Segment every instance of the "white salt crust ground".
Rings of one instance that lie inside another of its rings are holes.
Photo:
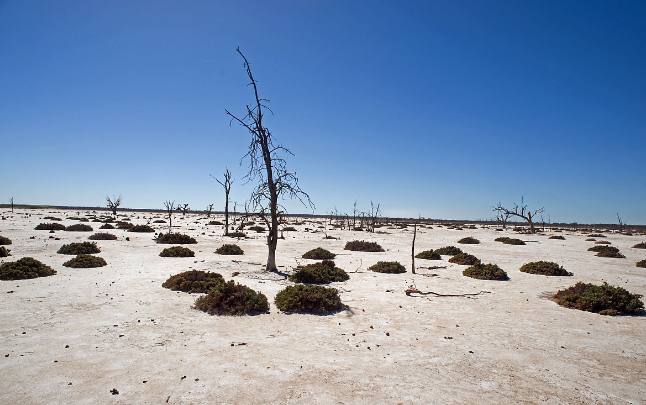
[[[595,257],[583,233],[562,232],[566,240],[549,240],[548,235],[519,235],[487,229],[448,230],[444,227],[420,228],[417,237],[417,251],[452,245],[506,270],[511,281],[480,281],[460,275],[465,267],[448,263],[448,255],[440,261],[416,260],[418,266],[448,266],[442,269],[418,269],[416,276],[410,273],[411,230],[379,228],[387,234],[334,230],[327,232],[340,240],[324,240],[322,233],[305,232],[305,228],[317,229],[309,219],[277,244],[279,270],[290,273],[306,251],[319,246],[338,254],[335,262],[352,276],[346,283],[332,283],[350,309],[327,316],[283,314],[272,304],[276,293],[290,283],[278,274],[262,272],[267,252],[264,234],[250,233],[251,239],[236,240],[222,237],[222,226],[208,226],[205,215],[175,215],[177,230],[197,238],[196,258],[164,258],[157,256],[166,245],[155,244],[152,234],[110,230],[119,240],[98,242],[108,266],[95,269],[70,269],[61,265],[71,257],[55,253],[62,244],[84,241],[102,225],[90,222],[94,232],[37,231],[33,228],[48,215],[62,217],[64,226],[78,222],[66,217],[92,215],[88,212],[18,209],[14,215],[4,209],[0,235],[13,239],[12,256],[1,260],[5,262],[29,256],[55,268],[57,276],[17,281],[0,281],[0,404],[86,403],[91,404],[398,404],[533,403],[548,404],[645,404],[646,392],[646,317],[609,317],[560,307],[546,297],[579,281],[619,285],[634,293],[646,294],[646,269],[634,267],[637,261],[646,259],[646,250],[630,248],[646,237],[606,234],[609,241],[626,255],[625,259]],[[160,286],[170,275],[191,269],[215,271],[236,281],[263,292],[271,302],[270,314],[240,317],[214,317],[190,308],[198,295],[173,292]],[[518,272],[520,265],[535,260],[555,261],[574,273],[574,277],[546,277]],[[346,241],[357,239],[376,241],[388,250],[382,254],[343,251]],[[380,260],[399,261],[410,271],[396,275],[372,273],[366,268]],[[490,292],[476,297],[408,297],[403,292],[413,282],[421,290],[448,294]],[[244,248],[245,256],[221,256],[213,253],[221,244],[234,242]],[[501,235],[526,239],[527,246],[506,246],[493,240]],[[146,224],[152,213],[124,213],[136,224]],[[478,245],[458,245],[457,240],[470,235],[483,242]],[[154,224],[155,229],[166,231],[166,224]]]

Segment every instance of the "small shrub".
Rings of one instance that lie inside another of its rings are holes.
[[[594,238],[589,238],[585,239],[585,241],[596,241],[596,239]]]
[[[84,224],[75,224],[73,225],[67,226],[64,231],[81,232],[90,232],[94,230],[91,226]]]
[[[150,233],[155,232],[155,230],[151,227],[147,225],[136,225],[127,230],[129,231],[127,232],[131,232]]]
[[[435,249],[434,252],[441,255],[446,255],[453,256],[463,252],[459,248],[452,246],[447,246],[439,249]]]
[[[564,290],[559,290],[553,297],[559,305],[571,308],[608,315],[635,314],[643,312],[644,306],[640,299],[642,296],[638,294],[632,294],[623,288],[611,286],[606,283],[602,285],[596,285],[577,282],[575,285]]]
[[[102,222],[107,224],[109,223],[113,223],[115,220],[113,218],[109,217],[110,218],[104,218]]]
[[[644,242],[640,242],[642,243],[639,243],[631,247],[633,248],[646,249],[646,243]]]
[[[589,234],[588,237],[592,237],[596,238],[597,237],[601,238],[605,238],[606,236],[602,234],[596,234],[592,233],[594,234]]]
[[[152,222],[155,223],[160,224],[164,223],[164,224],[168,222],[162,219],[158,219]]]
[[[298,283],[323,284],[327,284],[331,282],[340,282],[348,280],[349,278],[348,274],[342,269],[335,267],[335,263],[330,260],[324,260],[321,262],[315,263],[306,265],[306,266],[297,268],[296,272],[289,277],[290,281]]]
[[[60,230],[64,230],[66,229],[64,225],[57,223],[42,223],[33,228],[36,230],[52,230],[56,231]]]
[[[495,239],[495,241],[500,242],[504,242],[510,239],[509,237],[499,237]]]
[[[538,274],[548,276],[572,276],[573,274],[567,271],[556,263],[552,262],[540,261],[527,263],[522,266],[519,271],[532,274]]]
[[[561,235],[553,235],[548,238],[549,239],[554,239],[561,240],[565,240],[565,237]]]
[[[83,242],[81,243],[72,243],[64,245],[56,252],[60,254],[72,255],[89,254],[100,253],[101,251],[95,242]]]
[[[260,226],[252,226],[246,229],[249,229],[247,230],[258,232],[256,233],[261,233],[266,231],[264,227]]]
[[[642,260],[636,263],[636,267],[646,268],[646,260]]]
[[[99,228],[100,229],[115,229],[115,227],[113,225],[106,223]]]
[[[166,248],[158,255],[164,257],[194,257],[195,255],[194,251],[184,247],[180,246],[176,246],[172,247]]]
[[[441,255],[436,252],[432,250],[429,250],[421,252],[414,257],[416,258],[430,260],[441,260]]]
[[[337,289],[314,285],[300,285],[289,286],[279,292],[276,296],[275,303],[279,310],[284,312],[305,313],[324,313],[341,310],[347,307],[340,300]]]
[[[195,302],[195,308],[205,312],[211,315],[244,315],[258,313],[268,312],[269,308],[269,304],[266,296],[246,286],[230,281],[221,284],[210,290],[208,294],[199,298]]]
[[[626,257],[622,254],[618,252],[612,251],[600,251],[602,252],[598,252],[596,256],[600,257],[619,258],[624,258]]]
[[[6,249],[4,246],[0,246],[0,257],[6,257],[11,256],[10,251],[11,251],[10,249]]]
[[[405,267],[398,262],[394,261],[388,262],[384,261],[380,261],[375,264],[367,268],[375,272],[384,273],[391,273],[396,274],[401,273],[405,273],[406,271]]]
[[[58,273],[50,267],[30,257],[25,257],[15,262],[10,262],[0,265],[0,280],[11,280],[28,279],[53,275]]]
[[[219,221],[211,221],[206,225],[223,225],[223,223]]]
[[[336,255],[327,250],[320,247],[311,250],[302,255],[302,258],[308,259],[321,260],[329,260],[334,259]]]
[[[458,243],[465,244],[479,244],[480,242],[479,240],[472,237],[466,237],[459,240]]]
[[[129,230],[130,229],[134,227],[135,226],[131,223],[123,221],[118,221],[117,224],[117,229]]]
[[[243,255],[244,253],[243,249],[238,246],[239,245],[233,244],[225,244],[218,248],[215,252],[215,253],[225,255]]]
[[[6,237],[2,236],[0,236],[0,245],[10,245],[12,244],[12,240]]]
[[[600,241],[595,241],[595,244],[597,244],[610,245],[611,243],[611,242],[604,240]]]
[[[297,231],[297,229],[291,226],[290,226],[283,228],[282,231],[284,232],[293,231],[291,232],[296,231]]]
[[[245,234],[242,232],[231,232],[226,236],[230,237],[241,238],[246,238],[246,234]]]
[[[467,268],[463,271],[463,275],[466,276],[477,279],[490,280],[502,280],[500,281],[508,280],[508,276],[506,272],[494,264],[483,264],[479,263]]]
[[[165,234],[161,233],[155,238],[156,243],[161,244],[196,244],[197,240],[187,235],[182,234],[178,233],[169,233]]]
[[[481,263],[480,259],[472,255],[463,252],[453,256],[448,262],[463,265],[473,265]]]
[[[500,238],[496,238],[495,241],[502,242],[503,244],[516,245],[525,245],[525,244],[522,240],[514,238],[504,237],[498,237]]]
[[[104,259],[100,257],[83,254],[79,254],[74,258],[62,264],[66,267],[77,268],[89,268],[102,267],[107,265],[107,263]]]
[[[90,240],[117,240],[117,236],[109,233],[96,233],[87,238]]]
[[[619,249],[615,247],[610,246],[598,245],[599,246],[594,246],[589,248],[588,251],[591,251],[599,253],[600,252],[604,251],[619,252]]]
[[[175,291],[182,291],[190,293],[206,293],[220,284],[224,283],[224,278],[218,273],[214,273],[197,270],[191,270],[171,276],[161,286]]]
[[[350,241],[345,244],[344,250],[356,251],[369,252],[384,252],[384,249],[380,245],[375,242],[361,241],[356,240],[354,241]]]
[[[57,217],[50,216],[46,216],[42,219],[54,221],[62,221],[62,219]]]

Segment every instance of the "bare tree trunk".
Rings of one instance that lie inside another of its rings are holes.
[[[416,274],[415,269],[415,242],[416,238],[417,222],[415,222],[414,229],[414,235],[412,243],[412,256],[411,254],[412,262],[412,274]]]
[[[14,213],[14,197],[12,197],[10,198],[11,208],[11,212]]]

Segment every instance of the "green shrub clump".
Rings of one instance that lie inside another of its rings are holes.
[[[117,236],[109,233],[96,233],[87,238],[90,240],[117,240]]]
[[[172,246],[174,247],[165,248],[158,256],[165,257],[194,257],[195,255],[194,251],[184,247],[180,246]]]
[[[239,238],[246,238],[246,234],[243,233],[245,232],[229,232],[229,234],[225,236]]]
[[[261,233],[266,231],[264,227],[260,226],[252,226],[248,228],[248,230],[258,232],[256,233]]]
[[[117,224],[117,229],[120,229],[129,230],[135,226],[131,223],[123,221],[118,221]]]
[[[463,265],[473,265],[481,263],[480,259],[472,255],[471,255],[464,252],[456,255],[449,259],[449,262],[452,263]]]
[[[526,273],[543,275],[548,276],[572,276],[573,274],[567,271],[561,266],[556,263],[552,262],[540,261],[527,263],[520,267],[520,271]]]
[[[79,254],[74,258],[62,264],[66,267],[77,268],[93,268],[106,266],[107,262],[103,258],[95,256],[83,254]]]
[[[64,231],[81,232],[90,232],[94,230],[91,226],[84,224],[75,224],[73,225],[67,226]]]
[[[154,220],[153,223],[161,224],[162,223],[168,223],[165,220],[161,219],[156,219],[158,220]]]
[[[625,258],[624,254],[619,253],[619,249],[615,247],[611,246],[603,245],[595,245],[587,250],[590,251],[597,252],[596,256],[601,257],[621,258]]]
[[[463,244],[479,244],[480,242],[479,240],[472,237],[466,237],[459,240],[458,243]]]
[[[215,220],[208,222],[207,225],[225,225],[220,221],[216,221]]]
[[[224,278],[218,273],[214,273],[197,270],[191,270],[171,276],[161,286],[175,291],[182,291],[190,293],[206,293],[220,284],[224,283]]]
[[[116,228],[112,225],[108,223],[106,223],[99,228],[100,229],[114,229]]]
[[[327,250],[320,247],[311,250],[302,255],[302,258],[308,259],[321,260],[329,260],[334,259],[336,255]]]
[[[95,242],[83,242],[81,243],[72,243],[64,245],[56,252],[60,254],[72,255],[89,254],[100,253],[101,251]]]
[[[473,278],[487,280],[502,280],[500,281],[508,280],[508,276],[506,272],[494,264],[485,264],[479,263],[467,268],[463,271],[463,275]]]
[[[519,245],[525,245],[525,244],[522,240],[514,238],[504,237],[500,237],[495,239],[495,241],[496,241],[504,243],[502,244]]]
[[[446,246],[446,247],[435,249],[434,252],[440,255],[446,255],[453,256],[463,252],[459,248],[452,246]]]
[[[0,265],[0,280],[11,280],[28,279],[53,275],[58,273],[50,267],[30,257],[25,257],[15,262],[10,262]]]
[[[197,240],[187,235],[182,234],[178,233],[169,233],[165,234],[161,233],[155,238],[156,243],[161,244],[197,244]]]
[[[644,305],[640,299],[642,296],[638,294],[632,294],[623,288],[611,286],[606,283],[602,285],[596,285],[577,282],[575,285],[564,290],[559,290],[553,297],[559,305],[571,308],[607,315],[636,314],[643,312]]]
[[[436,252],[432,250],[429,250],[421,252],[414,257],[416,258],[430,260],[441,260],[441,255]]]
[[[60,230],[64,230],[67,228],[63,225],[58,223],[42,223],[33,228],[36,230],[51,230],[56,231]]]
[[[347,308],[342,302],[336,289],[315,285],[307,285],[299,284],[294,286],[289,286],[279,292],[276,296],[275,303],[279,310],[284,312],[305,313],[325,313],[333,311],[337,311]]]
[[[361,241],[356,240],[354,241],[350,241],[345,244],[344,250],[356,251],[369,252],[384,252],[384,249],[380,245],[375,242]]]
[[[147,225],[136,225],[127,230],[129,231],[127,232],[131,232],[150,233],[155,232],[154,228],[151,227]]]
[[[6,249],[4,246],[0,246],[0,257],[6,257],[11,256],[10,251],[11,251],[10,249]]]
[[[633,248],[646,249],[646,243],[644,242],[640,242],[642,243],[639,243],[631,247]]]
[[[375,272],[384,273],[393,273],[391,274],[405,273],[406,270],[404,266],[398,262],[394,261],[386,262],[388,261],[380,261],[375,264],[369,267],[368,269]]]
[[[296,269],[296,272],[289,277],[290,281],[298,283],[321,284],[327,284],[331,282],[340,282],[348,280],[349,278],[348,274],[342,269],[335,267],[335,263],[330,260],[324,260],[321,262],[310,264]]]
[[[636,267],[646,268],[646,260],[642,260],[636,263]]]
[[[0,236],[0,245],[10,245],[12,244],[12,240],[6,237],[2,236]]]
[[[244,253],[243,249],[238,246],[239,245],[233,244],[225,244],[218,248],[215,252],[215,253],[225,255],[243,255]]]
[[[209,291],[208,294],[199,298],[195,302],[195,308],[205,312],[211,315],[243,315],[261,313],[269,311],[269,304],[266,296],[246,286],[230,281],[225,283],[220,284]]]
[[[553,235],[548,238],[550,239],[565,240],[565,237],[561,235]]]

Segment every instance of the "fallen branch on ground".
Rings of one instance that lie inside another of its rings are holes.
[[[453,294],[442,294],[431,291],[423,292],[418,289],[413,285],[404,291],[407,296],[414,296],[411,294],[428,295],[432,295],[438,297],[461,297],[476,296],[492,292],[486,291],[481,291],[477,293]]]

